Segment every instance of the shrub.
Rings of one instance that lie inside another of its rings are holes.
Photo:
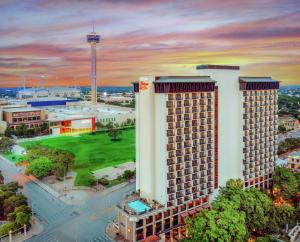
[[[104,186],[110,185],[109,184],[109,180],[103,177],[100,179],[99,178],[99,183]]]
[[[0,226],[0,236],[3,236],[8,234],[10,230],[14,230],[15,228],[15,223],[11,222],[9,222]]]
[[[29,165],[26,171],[26,174],[31,174],[38,178],[41,178],[47,176],[53,168],[53,164],[51,160],[49,158],[45,157],[41,157],[32,161]]]

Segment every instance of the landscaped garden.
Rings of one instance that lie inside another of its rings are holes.
[[[19,143],[19,145],[25,148],[36,147],[44,147],[48,149],[59,150],[64,150],[73,153],[75,156],[75,162],[72,169],[77,173],[75,185],[90,185],[90,182],[93,178],[92,171],[108,167],[112,167],[126,162],[135,160],[135,130],[131,128],[132,129],[123,129],[118,136],[118,139],[112,139],[108,134],[108,132],[99,132],[74,136],[63,136],[59,137],[42,139],[42,140]]]

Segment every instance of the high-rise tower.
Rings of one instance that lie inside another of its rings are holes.
[[[93,27],[93,32],[87,35],[87,42],[91,44],[91,100],[93,104],[97,103],[97,84],[96,67],[96,44],[99,43],[100,43],[100,35],[99,35],[94,32],[94,28]]]
[[[185,223],[185,217],[193,217],[203,209],[207,209],[218,194],[218,187],[224,187],[229,179],[243,179],[245,188],[255,187],[261,189],[268,189],[272,183],[272,175],[277,157],[277,132],[278,128],[277,107],[277,91],[280,83],[270,77],[248,77],[240,76],[240,66],[210,65],[198,65],[197,70],[199,76],[163,76],[143,77],[134,83],[134,88],[136,104],[136,193],[126,198],[117,206],[118,214],[117,219],[118,233],[128,241],[162,241],[167,242],[178,241],[189,236]]]

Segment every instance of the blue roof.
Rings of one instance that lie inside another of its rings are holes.
[[[53,106],[66,105],[67,102],[77,102],[80,100],[76,99],[67,99],[65,100],[53,100],[37,101],[30,101],[26,103],[29,105],[31,105],[31,107],[49,106]]]

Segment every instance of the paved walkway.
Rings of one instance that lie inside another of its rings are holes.
[[[103,169],[97,170],[93,172],[94,176],[99,179],[104,177],[110,180],[116,179],[119,176],[123,175],[124,171],[128,170],[133,171],[135,170],[135,162],[127,162],[125,163],[124,163],[114,167],[108,167]]]
[[[24,236],[24,234],[16,236],[13,236],[12,242],[21,242],[33,237],[39,234],[43,231],[43,226],[39,220],[35,218],[34,219],[34,223],[28,232],[26,236]]]

